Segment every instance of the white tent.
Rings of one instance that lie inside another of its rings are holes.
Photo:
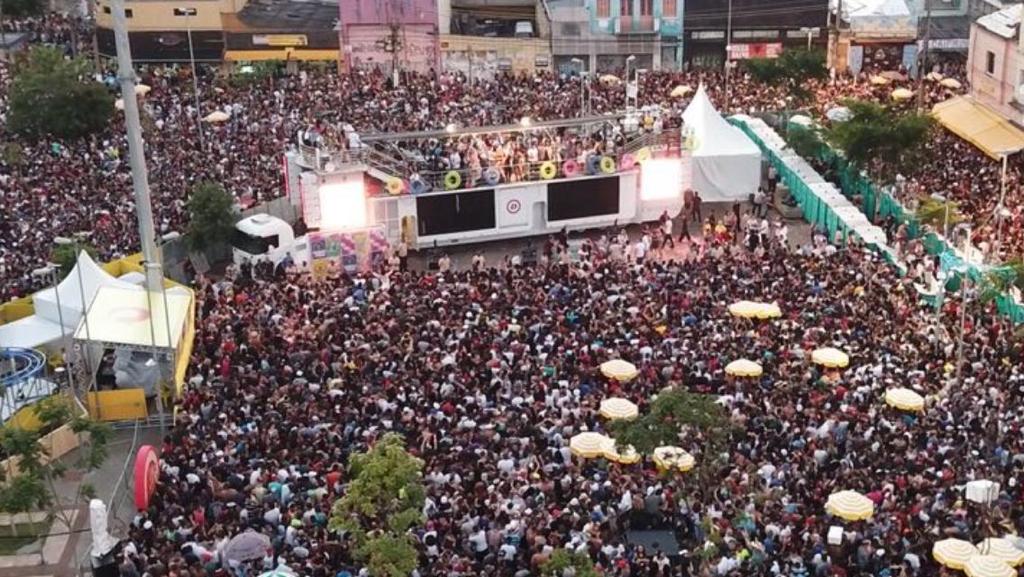
[[[62,333],[59,323],[51,322],[36,315],[32,315],[0,326],[0,346],[16,348],[34,348],[46,345],[50,343],[59,343]],[[73,329],[65,328],[64,335],[69,338],[73,335]],[[59,348],[59,344],[55,344],[54,349]]]
[[[101,287],[113,287],[134,290],[142,290],[141,287],[117,279],[103,269],[83,250],[79,255],[75,268],[54,288],[45,289],[34,294],[33,301],[36,316],[55,324],[63,322],[69,333],[74,332],[82,317],[82,312],[92,300]],[[61,305],[58,309],[58,298]],[[84,296],[85,303],[81,302]]]
[[[701,84],[683,115],[684,131],[692,131],[693,138],[692,161],[692,177],[693,187],[704,201],[717,202],[745,199],[758,190],[761,174],[761,153],[757,146],[737,128],[728,123],[715,109],[707,95],[705,88]]]

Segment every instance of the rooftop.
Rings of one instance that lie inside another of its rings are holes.
[[[988,15],[980,17],[976,22],[981,27],[995,34],[1007,39],[1011,39],[1015,37],[1018,28],[1021,22],[1023,4],[1015,4],[1008,7]]]
[[[320,30],[331,30],[337,26],[339,15],[338,1],[268,0],[252,0],[237,16],[240,22],[249,27],[261,29]]]

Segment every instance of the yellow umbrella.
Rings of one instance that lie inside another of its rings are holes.
[[[933,81],[938,82],[944,79],[944,77],[941,73],[935,72],[931,72],[925,77],[929,80]]]
[[[830,495],[825,506],[826,512],[834,516],[850,521],[855,521],[864,520],[873,516],[874,510],[874,503],[865,496],[855,491],[845,490]]]
[[[671,91],[670,96],[676,98],[684,97],[693,90],[691,86],[685,85],[678,85]]]
[[[146,95],[151,91],[151,87],[147,85],[143,84],[137,84],[134,89],[136,95]]]
[[[897,100],[908,100],[914,97],[914,92],[906,88],[898,88],[893,91],[891,95],[892,99]]]
[[[891,406],[901,410],[913,412],[920,412],[924,410],[925,400],[921,395],[910,389],[906,388],[894,388],[886,391],[885,396],[885,402]]]
[[[989,555],[978,555],[970,556],[964,565],[963,570],[968,577],[1016,577],[1017,574],[1015,570],[999,558]]]
[[[603,456],[608,460],[622,464],[633,464],[641,461],[641,455],[630,445],[620,449],[616,447],[616,440],[607,437],[603,449]]]
[[[211,113],[202,119],[209,123],[217,123],[227,121],[230,117],[230,115],[223,111],[218,110]]]
[[[1017,548],[1010,540],[1003,538],[988,538],[977,544],[977,548],[980,554],[995,557],[1003,561],[1012,567],[1016,567],[1024,563],[1024,552]]]
[[[968,559],[975,555],[979,554],[978,549],[970,542],[958,539],[950,538],[938,541],[933,544],[932,555],[935,561],[946,567],[957,570],[962,570]]]
[[[742,318],[756,318],[762,307],[760,303],[749,301],[740,301],[729,305],[728,310],[731,315]]]
[[[638,416],[638,406],[627,399],[614,397],[601,400],[599,414],[603,417],[611,420],[622,419],[631,419]]]
[[[695,458],[691,455],[681,448],[673,446],[663,446],[655,449],[653,453],[653,462],[662,470],[676,469],[681,472],[686,472],[692,470],[695,465]]]
[[[758,377],[763,374],[763,370],[762,366],[755,362],[745,359],[739,359],[729,363],[725,368],[726,374],[731,376],[746,377]]]
[[[947,88],[954,89],[959,89],[963,86],[959,81],[953,78],[942,78],[939,83],[943,86]]]
[[[848,366],[849,362],[849,358],[847,354],[833,347],[825,347],[817,349],[812,352],[812,361],[817,364],[830,368],[843,368]]]
[[[763,303],[759,312],[758,318],[762,319],[779,318],[782,316],[782,312],[779,306],[775,303]]]
[[[635,365],[621,359],[613,359],[601,364],[600,369],[601,373],[607,377],[623,383],[630,381],[638,375],[638,370]]]
[[[614,75],[610,74],[606,74],[599,77],[599,79],[602,83],[611,84],[615,84],[621,82],[620,78]]]
[[[886,85],[890,83],[890,80],[884,77],[878,75],[874,75],[869,78],[870,83],[874,85]]]
[[[599,433],[591,432],[584,432],[573,436],[570,440],[570,450],[573,455],[586,459],[601,457],[603,455],[606,444],[609,439],[605,436]]]

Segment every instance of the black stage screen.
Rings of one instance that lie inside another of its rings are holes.
[[[556,221],[617,214],[619,210],[619,176],[553,183],[548,186],[547,221]]]
[[[416,198],[419,233],[420,237],[496,228],[495,195],[493,189],[461,193],[424,195]]]

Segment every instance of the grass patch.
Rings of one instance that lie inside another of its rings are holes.
[[[51,524],[50,521],[47,520],[36,523],[31,523],[17,524],[16,531],[9,525],[0,525],[0,555],[12,555],[17,554],[19,549],[33,543],[49,533]]]

